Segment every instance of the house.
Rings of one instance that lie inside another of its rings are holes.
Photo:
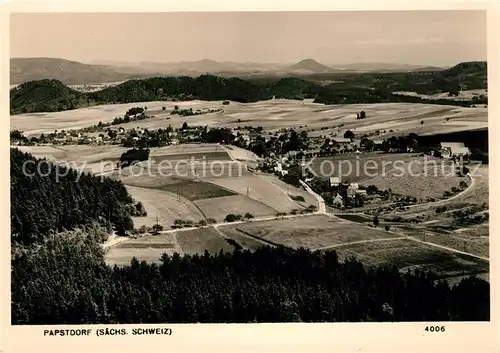
[[[349,144],[351,143],[351,139],[339,137],[336,137],[332,140],[339,144]]]
[[[350,183],[347,189],[347,195],[350,197],[355,197],[359,190],[359,186],[358,183]]]
[[[438,149],[440,152],[443,158],[449,158],[470,155],[470,151],[469,148],[464,145],[464,143],[458,142],[443,142],[439,144]]]
[[[373,140],[374,145],[377,146],[382,146],[382,145],[384,142],[384,140]]]
[[[118,129],[119,133],[124,133],[125,131],[126,130],[122,127],[121,127]]]
[[[350,197],[355,197],[356,195],[356,191],[357,191],[356,189],[348,188],[347,191],[347,196]]]
[[[365,197],[367,196],[367,190],[363,190],[359,189],[357,191],[356,189],[356,194]]]
[[[338,193],[334,199],[333,198],[332,205],[335,207],[339,208],[343,208],[344,206],[344,201],[342,197]]]
[[[341,177],[330,177],[330,186],[333,187],[337,187],[339,186],[341,181],[340,178]]]

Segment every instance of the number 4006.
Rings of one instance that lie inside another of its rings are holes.
[[[426,326],[425,331],[432,332],[444,332],[445,330],[445,326]]]

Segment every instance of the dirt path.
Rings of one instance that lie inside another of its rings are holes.
[[[471,182],[469,186],[465,189],[459,193],[449,198],[431,202],[419,204],[407,206],[410,210],[413,209],[418,209],[419,207],[423,209],[439,205],[446,204],[468,193],[474,188],[475,184],[475,180],[472,176],[471,178]],[[406,211],[393,212],[390,214],[399,214],[404,213],[410,211],[408,210],[404,210]]]
[[[179,244],[178,242],[177,235],[175,232],[172,234],[173,238],[174,252],[177,252],[181,257],[185,255],[184,254],[183,250]]]
[[[247,249],[247,248],[237,241],[235,239],[228,237],[219,229],[217,225],[214,225],[213,228],[224,240],[228,240],[231,239],[243,249]]]
[[[108,239],[108,240],[101,245],[102,247],[102,248],[106,249],[113,246],[126,241],[130,240],[132,238],[127,237],[117,236],[117,235],[113,233]]]
[[[401,236],[403,237],[384,238],[380,239],[373,239],[363,240],[351,242],[332,245],[327,246],[319,248],[312,250],[313,251],[323,250],[332,249],[339,247],[352,245],[359,244],[377,242],[388,241],[399,240],[403,240],[409,238],[405,236]]]
[[[451,252],[458,253],[464,255],[470,256],[476,258],[486,261],[490,262],[489,258],[470,253],[462,251],[456,249],[441,245],[421,240],[417,238],[410,236],[409,236],[405,238],[419,243],[421,243],[430,246],[446,250]]]

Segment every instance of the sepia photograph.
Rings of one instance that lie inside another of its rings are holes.
[[[487,322],[491,321],[490,266],[487,10],[416,10],[412,11],[139,12],[10,13],[10,255],[11,325],[345,323],[429,322],[426,331],[445,331],[442,322]]]

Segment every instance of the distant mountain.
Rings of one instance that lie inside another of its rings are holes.
[[[150,72],[160,73],[166,75],[176,75],[197,76],[208,73],[213,74],[227,73],[228,74],[248,73],[266,71],[273,71],[281,69],[284,65],[269,63],[256,63],[242,62],[244,63],[225,61],[227,62],[220,62],[209,59],[204,59],[196,61],[174,62],[167,63],[157,62],[141,62],[133,64],[127,64],[126,67],[122,66],[116,69],[119,71],[134,72]]]
[[[442,70],[443,68],[439,67],[419,65],[404,64],[392,63],[384,63],[377,62],[373,63],[355,63],[340,65],[332,65],[332,67],[339,70],[352,71],[383,71],[387,72],[398,71],[433,71]]]
[[[329,72],[334,71],[332,68],[322,64],[312,59],[305,59],[293,65],[286,68],[285,67],[285,71],[290,72],[316,73]]]
[[[56,58],[50,58],[41,57],[37,58],[10,58],[10,84],[14,85],[34,80],[55,79],[60,81],[67,85],[91,84],[122,81],[128,78],[128,74],[118,72],[111,66],[84,64],[79,62]]]

